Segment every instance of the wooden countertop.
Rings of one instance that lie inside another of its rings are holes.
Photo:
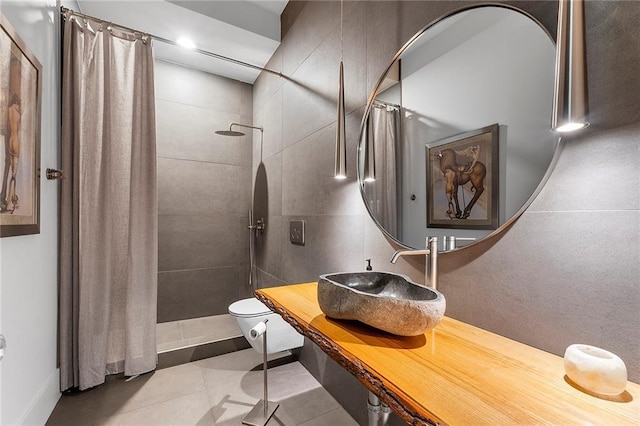
[[[640,386],[630,382],[622,395],[605,399],[582,392],[568,382],[565,376],[562,358],[447,317],[435,328],[418,337],[393,336],[356,322],[329,319],[321,311],[317,301],[317,282],[257,290],[257,297],[325,351],[332,358],[354,375],[397,414],[411,424],[487,425],[534,424],[568,425],[573,424],[618,425],[640,425]]]

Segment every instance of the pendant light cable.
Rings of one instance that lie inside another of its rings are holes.
[[[343,0],[341,0],[340,19],[340,29],[341,49],[341,62],[343,62],[344,45],[343,42]]]
[[[340,32],[341,54],[339,77],[339,88],[337,110],[337,127],[335,153],[335,164],[334,177],[337,179],[346,179],[347,175],[346,166],[346,141],[345,118],[344,82],[343,55],[344,48],[343,43],[343,0],[341,0],[340,15]]]

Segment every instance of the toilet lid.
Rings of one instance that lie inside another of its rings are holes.
[[[266,314],[271,313],[271,310],[265,305],[261,302],[255,298],[249,298],[234,302],[229,306],[228,310],[231,315],[242,317],[249,317],[258,316]]]

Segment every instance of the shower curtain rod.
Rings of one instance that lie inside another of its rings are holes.
[[[401,109],[403,107],[400,105],[391,103],[384,101],[378,100],[376,99],[373,104],[374,107],[378,106],[383,107],[392,107],[397,109]]]
[[[67,12],[85,19],[88,19],[96,22],[108,24],[109,25],[124,30],[136,33],[145,34],[158,41],[168,44],[181,47],[177,42],[167,39],[166,38],[141,31],[98,18],[85,14],[81,13],[65,7],[60,7],[63,18]],[[235,59],[194,47],[193,49],[188,49],[198,53],[211,57],[246,67],[270,73],[278,76],[283,77],[282,73]]]

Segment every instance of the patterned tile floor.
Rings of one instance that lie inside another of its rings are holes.
[[[244,417],[262,396],[263,386],[262,356],[252,349],[248,349],[148,373],[127,382],[122,376],[109,378],[105,384],[90,390],[72,395],[65,395],[61,398],[48,421],[48,425],[239,425]],[[281,403],[279,408],[269,422],[268,426],[349,426],[357,424],[347,413],[298,361],[277,366],[277,355],[273,360],[275,366],[269,368],[269,400]]]

